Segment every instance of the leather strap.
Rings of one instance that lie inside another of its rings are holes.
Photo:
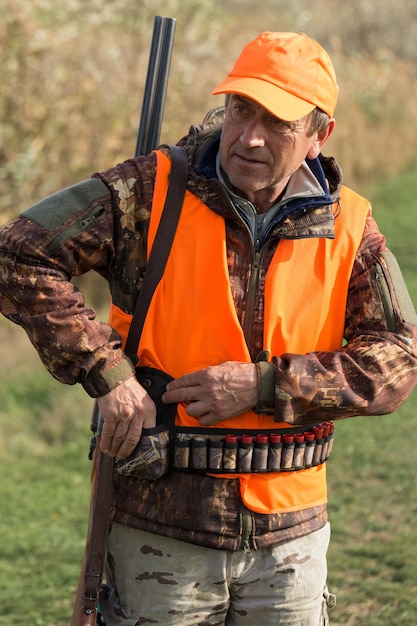
[[[128,356],[136,357],[138,347],[143,326],[152,297],[156,287],[162,277],[168,256],[170,252],[181,210],[185,193],[188,171],[188,162],[185,148],[178,146],[171,146],[172,160],[168,191],[165,204],[146,269],[143,284],[136,305],[126,344],[125,351]]]

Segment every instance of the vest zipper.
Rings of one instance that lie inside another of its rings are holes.
[[[97,221],[101,221],[105,216],[105,209],[101,204],[93,208],[85,217],[69,225],[69,226],[52,238],[47,247],[48,251],[52,253],[56,251],[63,243],[88,228]]]
[[[227,200],[233,212],[245,229],[248,234],[249,241],[251,244],[254,255],[253,260],[250,266],[250,273],[246,295],[245,316],[243,327],[244,336],[249,350],[252,342],[253,330],[253,325],[255,310],[255,302],[258,283],[261,253],[260,251],[256,251],[254,239],[250,229],[248,225],[239,213],[230,198],[227,192],[219,182],[218,187],[219,190]]]
[[[260,260],[261,252],[255,252],[253,260],[250,266],[250,273],[248,283],[245,308],[244,330],[244,334],[248,348],[250,349],[252,338],[256,295],[258,284],[260,264]]]

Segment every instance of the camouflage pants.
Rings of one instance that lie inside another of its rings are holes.
[[[101,588],[100,605],[106,626],[138,626],[144,624],[158,624],[164,626],[271,626],[275,625],[310,626],[324,626],[328,624],[326,601],[329,595],[326,586],[326,556],[330,533],[329,525],[305,537],[247,554],[242,551],[233,553],[205,548],[114,524],[110,533],[107,583]]]

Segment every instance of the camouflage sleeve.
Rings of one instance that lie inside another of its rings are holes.
[[[370,214],[367,221],[361,245],[356,258],[350,281],[345,324],[345,343],[341,351],[318,352],[301,355],[288,354],[274,359],[276,369],[275,388],[276,394],[275,419],[293,424],[312,423],[327,419],[337,419],[360,415],[380,415],[394,412],[410,394],[417,380],[417,316],[395,258],[386,246],[384,238]]]
[[[57,380],[67,384],[81,383],[92,398],[104,395],[132,373],[132,367],[121,347],[121,338],[108,324],[97,321],[95,311],[86,305],[82,294],[71,281],[73,277],[94,269],[111,284],[117,281],[117,269],[125,266],[126,256],[134,253],[122,251],[122,242],[134,242],[140,238],[132,236],[134,218],[128,218],[135,215],[143,185],[136,160],[59,192],[28,209],[0,231],[0,310],[3,315],[24,328],[45,366]]]

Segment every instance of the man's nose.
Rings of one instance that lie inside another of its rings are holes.
[[[247,123],[242,131],[240,136],[240,140],[243,145],[247,147],[254,147],[263,146],[265,143],[265,128],[263,123],[261,119],[254,118]]]

